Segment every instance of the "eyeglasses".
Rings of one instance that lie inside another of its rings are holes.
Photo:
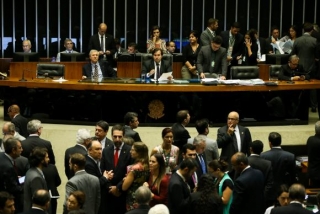
[[[294,66],[298,66],[299,64],[298,63],[294,63],[290,62],[290,64]]]

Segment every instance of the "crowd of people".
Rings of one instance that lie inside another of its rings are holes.
[[[291,213],[291,209],[298,213],[313,213],[304,208],[305,188],[297,179],[294,154],[281,149],[281,134],[272,131],[268,138],[271,149],[263,153],[263,143],[259,140],[252,141],[250,130],[239,124],[239,113],[229,112],[226,125],[218,129],[217,140],[209,138],[209,122],[205,119],[198,120],[195,125],[199,135],[191,137],[186,127],[190,120],[189,111],[182,110],[177,113],[177,122],[170,127],[164,128],[161,135],[164,142],[154,148],[148,148],[135,130],[138,126],[138,114],[129,111],[124,117],[124,125],[117,124],[111,127],[111,139],[108,139],[109,124],[102,120],[97,122],[95,128],[95,136],[91,136],[87,129],[78,129],[77,134],[76,145],[65,150],[65,175],[68,179],[65,187],[63,213],[109,214],[162,213],[178,214],[183,213],[209,214],[210,213],[236,214]],[[57,199],[60,194],[56,189],[61,183],[60,175],[55,165],[55,155],[50,142],[41,138],[42,128],[41,121],[34,119],[29,121],[20,114],[18,105],[12,105],[7,109],[12,122],[5,122],[2,129],[4,137],[1,143],[0,164],[0,214],[25,213],[46,213],[55,214],[57,209]],[[319,181],[320,121],[315,124],[315,134],[308,139],[309,163],[308,173],[311,187],[319,187]],[[217,151],[221,148],[221,154]]]

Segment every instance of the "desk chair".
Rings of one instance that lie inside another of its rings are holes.
[[[58,78],[62,77],[64,78],[65,65],[61,64],[37,64],[37,70],[36,77],[39,78],[43,78],[47,77],[54,78]]]
[[[278,76],[282,65],[270,65],[269,68],[269,80],[276,79],[278,79]]]
[[[231,79],[254,79],[259,78],[259,67],[257,66],[232,66],[231,69]]]

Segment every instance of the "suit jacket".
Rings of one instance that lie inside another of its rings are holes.
[[[265,210],[264,197],[263,198],[264,182],[264,178],[262,172],[253,168],[249,167],[249,168],[245,169],[235,181],[234,183],[233,196],[233,200],[231,204],[230,210],[230,214],[263,214]]]
[[[200,38],[201,46],[210,45],[213,38],[214,38],[212,34],[208,28],[207,28],[201,33]]]
[[[174,145],[180,148],[178,149],[181,151],[182,148],[187,142],[190,137],[190,135],[187,129],[185,129],[185,127],[179,123],[174,123],[172,127],[173,136],[174,140]]]
[[[18,176],[25,176],[30,167],[28,159],[22,156],[19,156],[19,157],[15,159],[16,166],[17,168],[17,172]]]
[[[261,37],[259,37],[260,49],[261,55],[266,54],[268,54],[269,50],[269,45],[267,45],[266,41],[267,40]]]
[[[51,141],[49,141],[42,139],[38,136],[28,136],[27,139],[21,142],[23,150],[21,155],[27,158],[29,158],[30,154],[35,147],[45,148],[48,150],[48,154],[50,161],[51,164],[55,164],[55,156],[53,152],[52,146],[50,142]]]
[[[70,157],[72,154],[79,153],[83,155],[87,155],[87,150],[82,146],[77,144],[73,147],[68,148],[65,152],[64,161],[65,170],[65,174],[69,180],[74,174],[71,170],[70,172],[69,161]]]
[[[56,58],[56,62],[60,62],[60,57],[61,59],[60,54],[61,53],[69,53],[69,51],[65,50],[63,51],[62,51],[58,53]],[[74,50],[72,50],[72,53],[80,53]]]
[[[320,158],[319,154],[320,150],[320,135],[315,134],[317,135],[309,137],[307,141],[308,159],[308,177],[311,179],[320,180]]]
[[[128,211],[126,214],[148,214],[150,207],[149,205],[139,205],[138,208]]]
[[[123,136],[127,137],[131,137],[134,141],[135,142],[141,142],[141,139],[138,132],[134,131],[130,126],[125,125],[124,127],[125,129],[125,135]]]
[[[201,136],[205,138],[206,140],[205,154],[206,162],[209,163],[213,160],[218,159],[219,159],[219,155],[218,146],[216,141],[210,138],[209,139],[206,135],[202,135],[200,134],[197,136]],[[193,144],[194,138],[189,138],[188,141],[188,143]]]
[[[242,53],[242,46],[244,39],[242,34],[239,33],[235,35],[235,39],[232,51],[232,55],[231,53],[232,58],[231,65],[237,65],[238,63],[237,57],[241,55]],[[228,50],[229,46],[229,34],[230,30],[226,31],[222,31],[220,35],[221,36],[223,41],[221,46]]]
[[[170,214],[176,214],[187,213],[188,211],[188,204],[190,195],[190,191],[186,182],[175,172],[176,173],[173,173],[169,182],[168,195],[168,207],[170,211]]]
[[[155,71],[155,73],[149,76],[149,78],[154,78],[156,71],[155,64],[153,59],[149,60],[147,60],[142,62],[142,73],[145,74],[149,73],[150,71],[154,69]],[[160,77],[163,73],[172,72],[172,66],[167,62],[163,60],[161,60],[160,67]]]
[[[302,205],[298,203],[290,203],[290,204],[286,206],[282,206],[276,207],[271,210],[271,214],[286,214],[290,213],[299,214],[312,214],[313,212],[309,210],[305,209],[307,208],[302,207]]]
[[[47,184],[43,175],[38,168],[33,167],[29,169],[26,175],[24,185],[24,212],[25,212],[31,209],[32,205],[32,197],[35,191],[42,189],[48,190],[47,185]]]
[[[97,63],[99,63],[103,78],[104,77],[116,77],[116,73],[113,68],[108,64],[110,63],[101,60]],[[88,77],[86,78],[91,78],[92,76],[92,66],[91,62],[87,64],[85,64],[82,68],[82,75]]]
[[[283,80],[290,81],[292,76],[299,76],[304,75],[306,80],[308,80],[310,79],[310,75],[306,72],[304,70],[302,66],[300,64],[296,69],[292,70],[287,63],[286,65],[282,65],[280,70],[279,73],[278,78],[279,80]]]
[[[52,196],[59,196],[58,190],[57,187],[60,186],[61,182],[61,178],[60,177],[57,169],[55,165],[51,164],[48,164],[48,166],[43,168],[43,172],[47,185],[48,188],[51,192]]]
[[[31,209],[33,208],[29,209],[29,210],[22,213],[23,214],[47,214],[47,212],[39,209]]]
[[[107,57],[108,61],[112,61],[113,56],[116,50],[116,48],[113,36],[109,34],[105,34],[104,36],[105,38],[104,43],[105,47],[105,51],[109,50],[111,52],[109,56],[108,54]],[[100,42],[99,35],[98,33],[93,35],[90,38],[88,46],[88,54],[93,49],[98,50],[96,51],[101,51],[101,47]],[[100,58],[102,57],[101,55]]]
[[[199,73],[208,73],[212,70],[212,73],[221,74],[224,76],[228,75],[227,74],[227,53],[225,48],[221,47],[215,53],[215,63],[213,68],[211,69],[211,64],[212,62],[211,57],[212,49],[210,45],[206,45],[208,46],[202,46],[199,53],[198,54],[196,66],[198,70]]]
[[[77,190],[83,191],[86,195],[86,199],[84,204],[83,209],[86,213],[98,213],[100,204],[100,185],[99,180],[98,178],[94,176],[89,174],[83,170],[84,171],[78,171],[66,184],[66,192],[65,197],[64,208],[66,211],[66,206],[67,200],[71,192],[73,192]]]
[[[30,135],[29,134],[27,130],[27,126],[28,120],[20,114],[18,114],[17,116],[16,114],[16,118],[15,116],[11,121],[15,126],[15,128],[18,133],[26,138]]]
[[[202,175],[207,173],[207,166],[208,162],[206,160],[206,156],[204,152],[202,155],[202,156],[204,160],[205,164],[205,168],[206,172],[203,172],[199,158],[201,156],[197,155],[196,159],[195,159],[198,164],[197,171],[196,171],[198,179],[199,180]]]
[[[258,155],[252,155],[248,157],[248,160],[249,164],[252,168],[260,170],[263,173],[265,181],[264,184],[264,195],[266,200],[269,199],[273,200],[272,196],[273,190],[273,178],[272,167],[271,162],[262,158]]]
[[[228,126],[226,125],[218,129],[217,140],[218,147],[222,149],[220,156],[220,158],[225,158],[226,160],[229,164],[229,169],[231,166],[231,157],[238,151],[235,146],[235,142],[233,140],[233,135],[231,135],[227,134]],[[250,149],[250,143],[252,142],[251,135],[251,134],[248,128],[238,125],[241,141],[241,151],[239,151],[249,156],[250,154],[249,147]]]

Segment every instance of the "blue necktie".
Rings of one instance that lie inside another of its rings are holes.
[[[199,155],[200,161],[200,162],[203,174],[206,174],[206,168],[204,160],[202,154]]]

